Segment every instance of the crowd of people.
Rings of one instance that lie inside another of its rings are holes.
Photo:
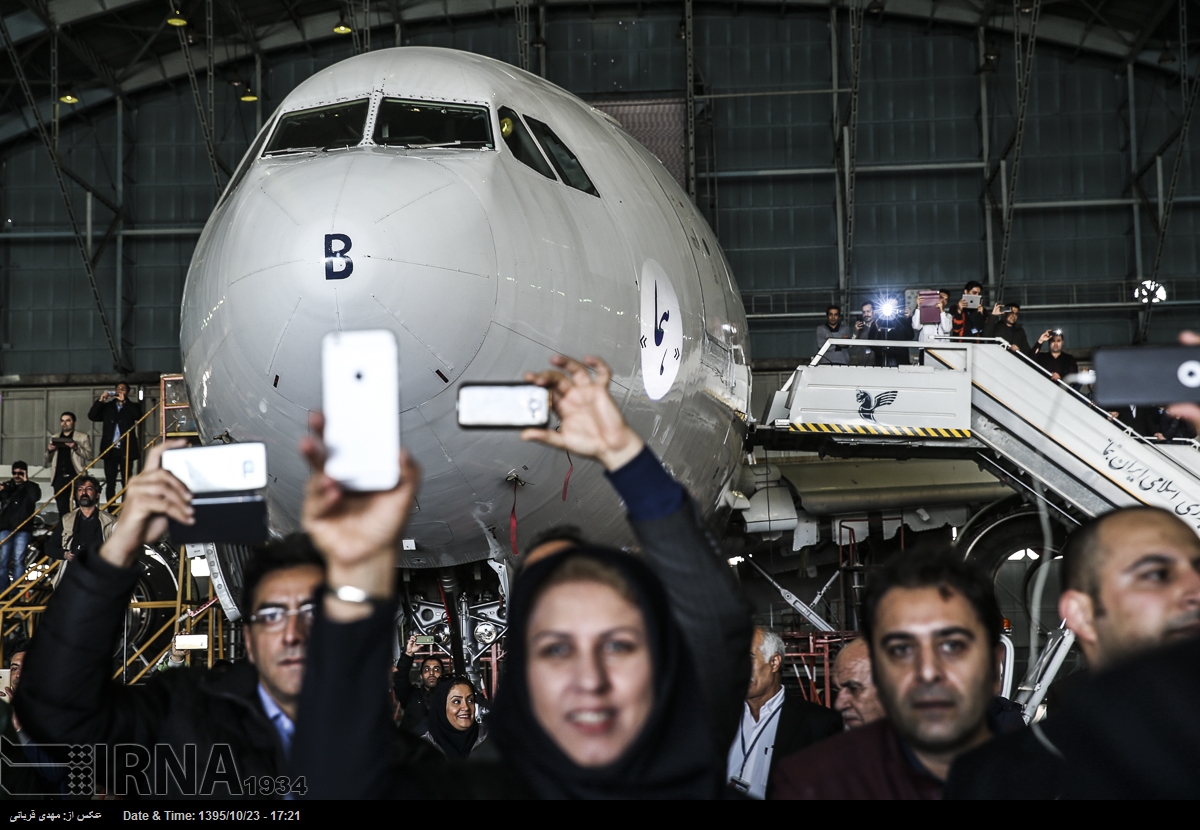
[[[78,550],[103,543],[116,519],[110,513],[99,510],[101,482],[88,472],[95,458],[91,438],[87,433],[76,429],[77,418],[74,412],[64,410],[59,418],[60,431],[50,439],[45,452],[44,466],[51,470],[51,488],[57,511],[59,532],[51,535],[48,553],[57,558],[72,559]],[[32,518],[39,512],[42,488],[30,479],[28,463],[20,459],[11,464],[12,479],[0,485],[0,592],[25,573],[26,558],[33,536]],[[89,409],[88,420],[101,424],[101,448],[105,478],[106,502],[112,502],[120,484],[126,480],[127,449],[129,462],[137,463],[141,455],[139,442],[124,440],[143,416],[142,403],[130,398],[130,385],[123,381],[102,393]]]
[[[852,325],[844,318],[840,305],[827,306],[825,320],[816,328],[815,347],[818,354],[829,340],[849,340],[932,343],[940,339],[984,338],[1004,340],[1013,352],[1025,355],[1056,380],[1063,380],[1080,391],[1078,360],[1064,349],[1063,329],[1046,329],[1032,341],[1020,321],[1021,306],[1016,303],[997,303],[989,310],[982,303],[982,285],[977,281],[968,281],[956,302],[949,290],[940,290],[935,304],[924,309],[904,306],[896,299],[882,300],[882,314],[875,301],[867,300],[861,304],[860,315]],[[1144,437],[1155,440],[1192,439],[1197,438],[1197,430],[1187,419],[1175,417],[1163,406],[1126,407],[1109,413],[1111,417]],[[881,346],[877,344],[860,346],[841,344],[828,346],[822,359],[824,364],[890,366],[907,365],[914,357],[909,346]],[[923,364],[924,354],[919,347],[915,359]],[[922,311],[928,311],[933,320],[923,321]],[[981,298],[972,304],[971,297]]]
[[[837,696],[826,707],[783,685],[784,643],[778,631],[755,625],[731,567],[688,494],[625,420],[609,392],[611,370],[602,360],[555,357],[554,367],[526,378],[551,390],[559,427],[524,430],[522,437],[598,462],[622,503],[641,550],[636,554],[599,546],[575,528],[536,541],[522,557],[507,603],[506,658],[494,700],[435,656],[418,659],[414,636],[393,665],[399,548],[422,478],[418,464],[402,452],[400,484],[388,492],[348,493],[324,473],[323,417],[316,413],[300,449],[312,468],[301,515],[303,532],[256,549],[243,578],[245,660],[208,669],[184,666],[181,654],[147,683],[130,687],[112,679],[111,655],[119,641],[143,546],[164,536],[169,521],[192,523],[191,493],[159,463],[167,442],[149,452],[143,471],[129,481],[120,518],[78,546],[31,641],[12,655],[10,742],[31,759],[60,744],[167,746],[178,758],[222,756],[236,771],[197,793],[177,776],[166,775],[158,794],[328,799],[416,798],[659,799],[886,799],[1200,796],[1200,676],[1200,537],[1175,515],[1155,508],[1123,508],[1095,518],[1073,533],[1063,553],[1064,587],[1058,609],[1082,648],[1089,669],[1044,721],[1027,725],[1012,702],[998,696],[1002,621],[989,577],[948,549],[894,555],[871,576],[863,601],[862,632],[842,648],[831,668]],[[267,781],[267,790],[244,791],[241,780]],[[43,793],[62,792],[62,781],[41,780]],[[132,783],[101,782],[119,796]]]

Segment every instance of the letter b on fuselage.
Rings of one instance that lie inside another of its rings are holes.
[[[336,234],[326,234],[324,238],[325,270],[325,276],[327,280],[345,279],[350,276],[353,271],[353,262],[348,253],[353,245],[349,235]]]

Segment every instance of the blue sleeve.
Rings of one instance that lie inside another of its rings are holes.
[[[687,500],[687,493],[683,486],[676,482],[665,469],[660,461],[647,445],[634,459],[614,472],[605,472],[606,476],[624,502],[631,520],[641,522],[662,518],[679,510]]]

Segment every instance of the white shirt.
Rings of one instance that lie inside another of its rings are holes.
[[[728,775],[730,780],[739,779],[750,785],[747,793],[751,798],[764,799],[766,790],[779,718],[786,690],[782,689],[764,704],[759,711],[759,720],[755,720],[748,703],[744,704],[743,718],[738,732],[729,751],[728,762]]]

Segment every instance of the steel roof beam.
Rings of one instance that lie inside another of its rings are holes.
[[[1164,0],[1138,33],[1122,62],[1121,68],[1135,61],[1156,29],[1171,9],[1176,7],[1178,0]]]

